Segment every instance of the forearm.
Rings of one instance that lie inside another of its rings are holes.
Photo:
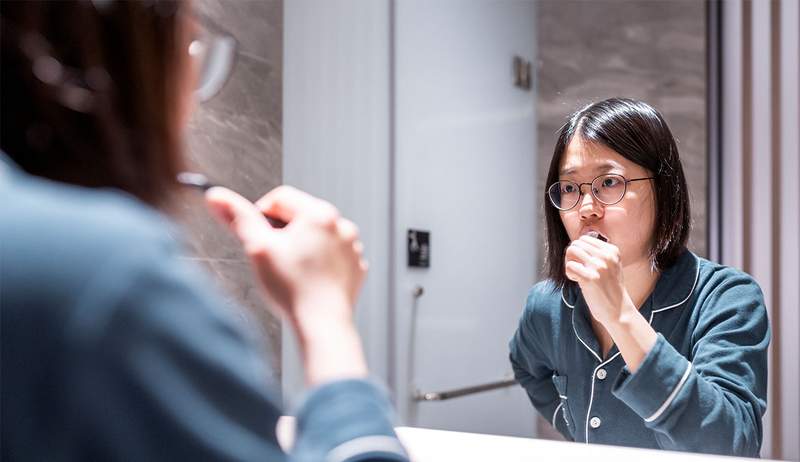
[[[614,385],[613,394],[641,417],[646,426],[654,430],[660,445],[663,449],[708,452],[751,457],[757,455],[761,440],[760,418],[763,411],[763,402],[749,389],[764,390],[763,386],[740,379],[737,385],[726,373],[710,375],[706,364],[706,377],[660,335],[656,343],[635,374],[624,370]],[[699,361],[701,369],[705,361]]]
[[[312,386],[335,380],[367,377],[368,371],[360,339],[353,325],[346,326],[327,326],[315,331],[309,335],[310,341],[308,341],[303,349],[303,360],[306,372],[306,384]]]
[[[617,346],[630,372],[635,372],[657,341],[657,333],[648,322],[631,303],[630,306],[622,310],[617,318],[604,325]]]
[[[292,320],[297,333],[306,374],[306,385],[313,386],[336,380],[362,378],[367,377],[368,371],[361,341],[352,319],[323,315],[311,317],[300,317]],[[333,294],[306,300],[301,303],[316,304],[322,306],[349,303],[346,298]],[[346,311],[332,308],[324,313],[339,313]],[[300,308],[294,312],[317,312]]]

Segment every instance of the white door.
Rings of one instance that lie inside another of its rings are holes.
[[[538,231],[535,227],[535,211],[541,195],[535,189],[535,128],[534,91],[513,86],[512,61],[515,55],[533,62],[535,45],[533,2],[465,0],[406,1],[395,2],[395,215],[394,366],[395,389],[399,413],[405,424],[433,428],[532,437],[535,429],[534,410],[518,385],[441,401],[417,402],[412,397],[414,391],[436,392],[500,381],[510,373],[507,343],[517,325],[528,289],[534,281]],[[406,233],[410,229],[430,231],[430,268],[408,268],[407,263]],[[425,290],[416,302],[413,293],[417,285]]]

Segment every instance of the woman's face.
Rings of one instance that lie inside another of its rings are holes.
[[[575,207],[559,213],[570,240],[575,240],[591,231],[597,231],[619,248],[623,266],[649,261],[655,218],[655,204],[652,180],[630,182],[621,201],[612,205],[605,205],[592,196],[589,185],[585,185],[581,188],[584,193]],[[576,134],[569,144],[561,160],[559,180],[568,180],[578,183],[589,183],[599,175],[610,173],[624,176],[627,180],[650,177],[651,173],[646,169],[623,157],[613,150],[598,143],[585,142]]]

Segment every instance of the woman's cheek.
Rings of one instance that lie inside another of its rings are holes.
[[[581,236],[578,235],[580,230],[580,221],[579,217],[575,213],[565,212],[561,212],[560,217],[563,225],[571,241],[576,239]]]

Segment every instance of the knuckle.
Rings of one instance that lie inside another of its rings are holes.
[[[299,190],[292,186],[288,185],[279,185],[273,189],[273,194],[281,197],[292,196],[298,194]]]
[[[352,232],[354,239],[359,237],[358,236],[360,235],[360,230],[358,226],[359,225],[357,225],[351,221],[347,220],[347,221],[350,225],[352,228]]]
[[[320,215],[323,221],[335,223],[340,217],[338,209],[334,206],[328,202],[322,201],[320,209]]]
[[[245,253],[251,258],[257,260],[263,260],[269,257],[269,250],[266,246],[261,243],[253,243],[246,246]]]

